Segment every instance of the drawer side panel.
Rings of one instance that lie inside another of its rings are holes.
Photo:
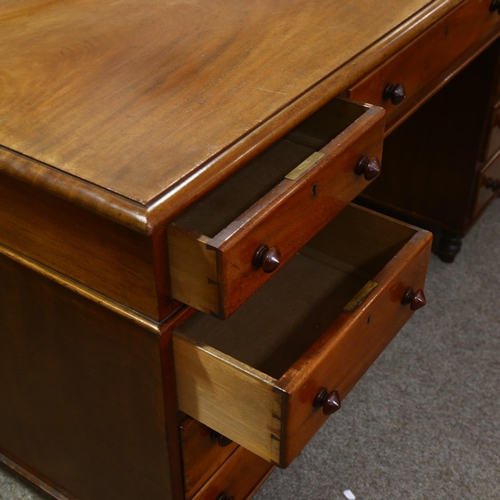
[[[172,297],[205,313],[219,313],[219,300],[218,296],[219,290],[217,282],[217,267],[216,252],[212,249],[208,248],[203,238],[197,238],[173,226],[167,226],[167,234],[168,256],[170,269],[171,289]]]
[[[280,463],[282,416],[281,394],[274,392],[274,379],[251,368],[208,346],[197,345],[182,337],[180,331],[175,331],[173,337],[178,400],[179,409],[187,414],[267,460],[276,463]]]

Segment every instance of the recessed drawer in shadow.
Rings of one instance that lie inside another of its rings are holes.
[[[483,161],[487,161],[495,155],[500,149],[500,101],[490,110],[489,125],[486,135],[486,139],[480,159]]]
[[[495,198],[499,196],[500,192],[500,151],[498,151],[485,166],[478,173],[478,179],[476,199],[474,207],[473,215],[476,216],[487,207],[488,204]]]
[[[198,311],[174,331],[173,340],[179,409],[263,458],[282,467],[287,466],[314,434],[343,399],[413,313],[424,303],[423,290],[432,238],[430,234],[366,210],[350,205],[338,215],[243,306],[224,322]]]
[[[379,171],[382,146],[384,112],[380,108],[341,99],[334,99],[284,137],[175,219],[167,228],[171,289],[173,297],[199,310],[223,318],[228,317],[272,275],[275,270],[288,260],[337,213],[369,184]]]
[[[182,457],[185,498],[191,498],[200,488],[234,452],[238,446],[223,436],[197,421],[189,417],[185,417],[179,425]]]

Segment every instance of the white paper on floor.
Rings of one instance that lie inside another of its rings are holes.
[[[354,494],[353,494],[351,490],[345,490],[343,493],[348,500],[355,500],[356,498]]]

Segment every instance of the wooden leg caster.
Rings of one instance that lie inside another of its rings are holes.
[[[440,239],[438,248],[436,253],[443,262],[448,263],[453,263],[457,254],[460,252],[462,245],[462,236],[458,235],[458,234],[446,231],[443,231]]]

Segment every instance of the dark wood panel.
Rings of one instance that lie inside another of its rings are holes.
[[[119,500],[144,498],[161,500],[178,499],[181,488],[179,472],[171,477],[171,470],[178,470],[180,458],[175,439],[167,437],[173,425],[173,436],[177,435],[176,423],[166,421],[162,357],[166,356],[167,348],[160,346],[160,334],[145,329],[126,319],[5,257],[0,255],[2,283],[0,291],[0,400],[2,404],[0,415],[0,451],[15,462],[19,462],[34,474],[49,478],[52,483],[77,498],[83,500],[114,499]],[[169,401],[168,414],[174,414],[175,402]],[[168,391],[173,396],[172,379],[171,375],[168,381]]]

